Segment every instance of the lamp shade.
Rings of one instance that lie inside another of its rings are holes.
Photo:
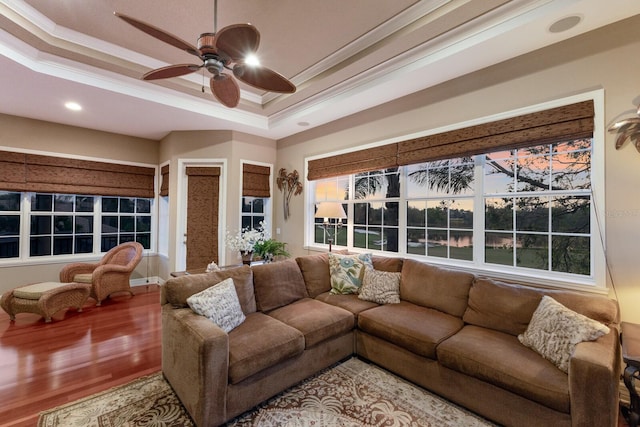
[[[317,210],[315,214],[315,218],[336,218],[341,219],[348,218],[341,203],[337,202],[319,202]]]

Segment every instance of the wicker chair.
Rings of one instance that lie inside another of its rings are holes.
[[[98,263],[74,263],[64,266],[60,273],[60,282],[66,283],[70,282],[91,283],[91,297],[95,299],[99,307],[102,301],[115,292],[128,292],[133,296],[129,282],[131,274],[141,260],[143,251],[142,245],[136,242],[126,242],[115,247],[108,251]]]

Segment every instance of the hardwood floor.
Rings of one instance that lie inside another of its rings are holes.
[[[128,382],[135,378],[158,372],[161,368],[161,322],[158,285],[133,287],[134,298],[126,294],[106,300],[101,307],[95,307],[95,300],[89,299],[81,314],[72,309],[59,311],[48,325],[40,316],[27,313],[17,314],[15,323],[11,323],[7,314],[0,309],[0,426],[36,426],[39,412]]]

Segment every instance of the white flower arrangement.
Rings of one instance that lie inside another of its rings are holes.
[[[265,229],[265,224],[261,221],[258,229],[244,228],[234,234],[227,230],[226,240],[226,244],[229,249],[238,251],[244,254],[251,252],[253,252],[255,245],[269,239],[270,235]]]

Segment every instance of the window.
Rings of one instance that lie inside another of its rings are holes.
[[[0,258],[10,258],[19,256],[20,248],[21,193],[0,191]]]
[[[146,249],[151,249],[152,199],[144,198],[106,197],[68,194],[26,193],[0,191],[0,259],[16,259],[105,252],[120,243],[128,241],[138,241]]]
[[[348,213],[348,239],[336,239],[336,245],[436,259],[446,259],[448,263],[473,266],[484,269],[515,269],[526,275],[566,273],[584,277],[593,276],[593,258],[595,239],[592,235],[592,193],[591,189],[592,139],[578,139],[478,155],[423,163],[312,181],[315,197],[314,204],[323,201],[341,201]],[[313,242],[327,243],[322,234],[321,219],[314,219]]]
[[[94,196],[85,196],[35,193],[31,195],[30,233],[29,252],[30,257],[93,252],[93,226]]]
[[[495,153],[486,156],[484,169],[485,251],[485,261],[488,263],[586,275],[591,275],[590,229],[591,185],[590,181],[591,159],[591,140],[577,140]]]
[[[151,238],[151,199],[141,198],[115,197],[102,197],[101,245],[101,251],[105,252],[121,243],[132,241],[136,241],[142,245],[146,249],[150,248]]]
[[[269,198],[251,197],[242,197],[241,228],[244,229],[260,229],[261,227],[260,222],[268,223],[266,215],[266,208],[269,202]]]

